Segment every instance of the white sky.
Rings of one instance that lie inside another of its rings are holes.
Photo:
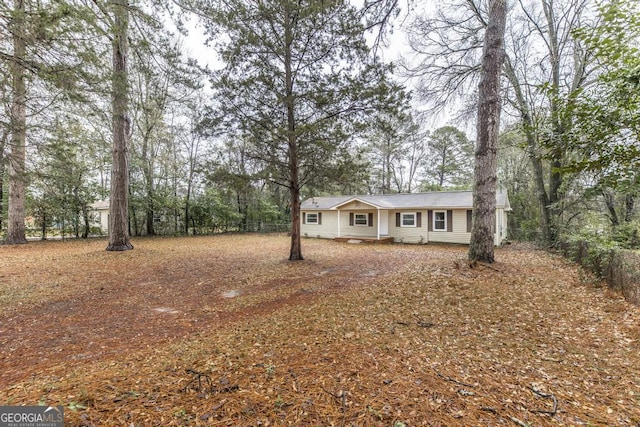
[[[193,18],[187,24],[189,33],[183,42],[188,55],[197,60],[202,66],[206,65],[211,69],[222,68],[223,64],[218,58],[218,54],[212,46],[207,46],[203,27],[198,22],[197,18]],[[408,23],[410,19],[407,15],[407,4],[402,6],[401,14],[395,21],[392,34],[388,34],[388,46],[383,46],[380,54],[383,61],[388,62],[395,62],[403,56],[411,56],[406,33],[403,29],[403,24]],[[450,123],[451,113],[446,112],[428,120],[428,125],[433,129]],[[435,3],[427,2],[429,4],[413,7],[413,13],[432,13],[435,9]],[[397,78],[408,90],[412,90],[413,86],[411,81],[403,78]],[[472,129],[467,129],[465,125],[452,123],[468,134]],[[420,111],[420,103],[414,98],[414,107]],[[376,35],[370,33],[368,38],[372,43]],[[355,5],[362,4],[362,0],[351,0]]]

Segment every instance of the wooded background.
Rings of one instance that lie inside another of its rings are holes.
[[[426,10],[413,1],[369,0],[360,3],[228,0],[134,1],[113,0],[39,1],[0,1],[0,170],[1,230],[9,243],[20,243],[27,237],[92,235],[89,205],[111,197],[116,115],[123,116],[120,130],[125,140],[128,232],[132,235],[200,234],[224,231],[283,230],[295,222],[296,200],[319,195],[410,192],[472,188],[476,112],[481,58],[489,1],[448,0]],[[510,237],[550,246],[580,238],[610,247],[639,248],[637,194],[640,183],[640,70],[638,5],[635,1],[539,0],[508,2],[501,85],[502,110],[498,156],[498,187],[508,191],[513,211],[510,215]],[[384,61],[390,34],[406,33],[404,55],[393,64]],[[197,50],[210,56],[193,58],[188,31],[205,34],[209,44]],[[124,69],[116,73],[115,47],[122,49]],[[117,108],[116,97],[123,96],[126,103]]]

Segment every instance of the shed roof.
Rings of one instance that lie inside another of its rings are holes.
[[[377,209],[391,209],[424,208],[429,209],[434,208],[461,209],[473,207],[473,195],[472,191],[443,191],[441,192],[409,193],[409,194],[404,193],[377,195],[353,195],[320,197],[316,197],[305,200],[301,205],[301,209],[306,210],[332,210],[339,209],[343,206],[353,201],[359,201],[368,204]],[[506,210],[511,210],[507,194],[504,190],[496,192],[496,200],[497,208],[503,208]]]

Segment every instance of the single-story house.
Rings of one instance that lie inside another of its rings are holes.
[[[342,238],[385,240],[407,243],[426,243],[433,242],[470,244],[473,201],[472,191],[444,191],[427,193],[316,197],[305,200],[301,205],[301,236],[333,239]],[[496,223],[495,244],[500,245],[507,239],[508,231],[507,212],[512,211],[506,191],[498,190],[496,197]]]

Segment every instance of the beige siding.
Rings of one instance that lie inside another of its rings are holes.
[[[301,211],[304,213],[322,213],[322,217],[321,224],[301,224],[301,235],[304,237],[327,238],[331,239],[337,237],[337,211]]]
[[[358,211],[365,210],[369,212],[371,212],[372,206],[368,204],[360,202],[361,201],[353,201],[349,203],[340,207],[341,212],[347,211],[351,211],[358,210]]]
[[[90,226],[95,227],[99,227],[103,232],[108,233],[108,228],[109,208],[105,209],[95,209],[89,211],[90,217],[92,218],[90,222]]]
[[[496,209],[496,228],[495,241],[495,245],[499,246],[507,239],[508,235],[507,236],[508,231],[507,224],[507,214],[504,209]]]
[[[457,209],[452,211],[453,217],[452,232],[442,231],[428,231],[428,210],[422,210],[415,211],[409,210],[394,210],[382,211],[381,215],[388,214],[389,236],[393,237],[395,242],[410,243],[446,243],[469,244],[471,234],[467,232],[467,209]],[[362,209],[367,205],[357,206],[358,202],[354,202],[348,205],[355,210],[327,211],[302,211],[306,213],[322,213],[322,224],[301,224],[301,232],[303,237],[326,238],[332,239],[338,236],[338,216],[340,223],[340,237],[377,237],[378,228],[378,212],[374,209]],[[396,227],[396,212],[421,212],[421,227]],[[502,209],[497,209],[496,214],[496,231],[495,242],[498,246],[507,236],[507,213]],[[373,213],[373,226],[349,226],[349,212],[366,214]],[[502,229],[502,235],[500,235],[500,224]],[[497,216],[501,216],[501,221]]]
[[[394,242],[409,243],[427,243],[427,211],[419,210],[389,210],[389,235],[394,238]],[[421,227],[396,227],[396,213],[416,213],[421,212]]]
[[[99,221],[100,223],[100,228],[104,231],[108,232],[109,223],[108,218],[109,220],[109,210],[102,210],[98,211],[100,219]]]
[[[340,217],[341,237],[377,237],[377,210],[372,210],[369,206],[369,210],[359,210],[352,213],[357,214],[367,214],[365,215],[373,214],[373,226],[367,226],[357,225],[349,226],[349,217],[350,211],[341,210]]]
[[[504,210],[502,210],[504,220],[503,224],[504,230],[504,234],[503,239],[507,239],[509,238],[508,225],[508,216],[506,211]]]
[[[429,231],[429,242],[450,243],[469,244],[470,240],[470,233],[467,232],[467,209],[458,209],[452,211],[453,217],[452,232],[440,231]]]

